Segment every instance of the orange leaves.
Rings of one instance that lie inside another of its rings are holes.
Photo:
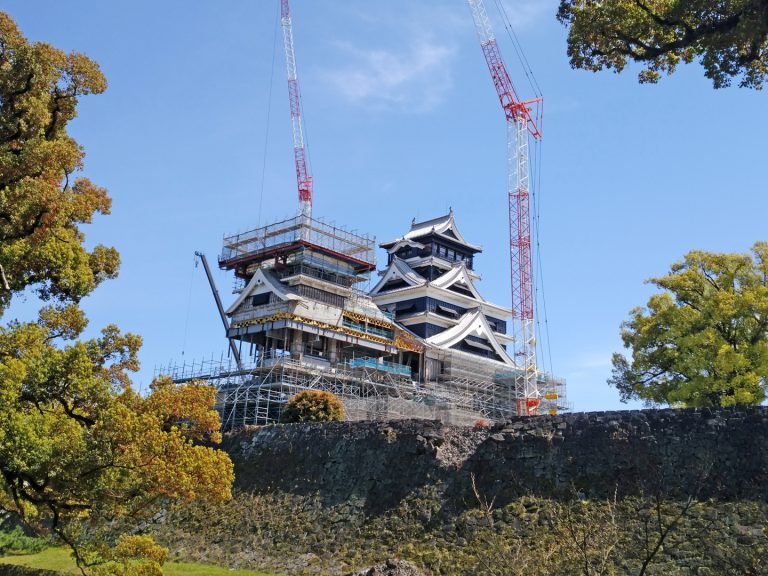
[[[166,378],[154,382],[151,395],[143,397],[132,390],[125,371],[137,367],[136,354],[141,339],[123,334],[115,327],[107,327],[99,339],[60,347],[54,346],[49,338],[55,332],[77,333],[85,319],[75,307],[43,309],[39,324],[16,325],[0,331],[0,394],[4,417],[0,422],[0,475],[3,479],[3,492],[20,503],[14,505],[19,512],[36,515],[40,522],[51,522],[55,510],[55,528],[66,529],[87,521],[91,527],[123,517],[140,518],[154,514],[158,506],[197,499],[217,503],[230,499],[234,467],[226,454],[210,446],[220,440],[218,413],[213,410],[215,390],[195,382],[178,386]]]
[[[79,224],[90,223],[96,213],[109,214],[110,200],[105,190],[82,177],[70,182],[70,177],[83,168],[84,152],[75,140],[66,133],[67,124],[76,116],[79,95],[104,92],[106,81],[97,64],[82,54],[67,54],[45,43],[29,43],[19,32],[15,24],[6,13],[0,15],[0,119],[0,259],[11,290],[0,294],[0,308],[4,309],[9,304],[11,296],[31,287],[45,300],[55,298],[63,302],[77,302],[92,291],[103,279],[116,277],[120,257],[114,249],[99,246],[90,254],[83,245],[84,237]]]
[[[122,467],[136,471],[136,489],[147,495],[161,495],[167,498],[185,500],[201,499],[214,502],[229,500],[234,476],[232,463],[226,454],[209,446],[201,446],[198,442],[218,442],[220,438],[218,413],[213,408],[215,393],[211,387],[195,383],[176,385],[166,377],[153,382],[151,395],[143,398],[128,390],[121,394],[108,433],[116,443]]]
[[[38,323],[14,323],[0,329],[0,507],[17,511],[79,546],[87,536],[97,541],[99,526],[113,528],[122,517],[140,518],[153,514],[159,506],[197,498],[217,502],[229,499],[234,469],[227,455],[209,445],[220,441],[218,414],[213,409],[215,394],[211,388],[194,383],[177,386],[166,379],[156,381],[148,398],[132,390],[128,372],[137,370],[141,337],[123,333],[115,326],[106,326],[99,338],[74,343],[88,323],[77,304],[106,279],[116,277],[121,258],[115,249],[99,245],[90,251],[83,246],[85,237],[80,225],[90,223],[96,214],[108,214],[112,205],[106,190],[85,179],[72,176],[83,168],[84,151],[65,129],[75,116],[79,95],[104,92],[107,83],[97,64],[80,53],[67,54],[45,43],[29,44],[8,15],[0,11],[0,261],[3,278],[0,288],[0,316],[8,308],[14,296],[30,289],[54,304],[41,309]],[[109,560],[103,574],[159,574],[164,552],[147,540],[123,537],[112,552],[102,548],[95,557]],[[139,556],[139,564],[125,558]]]
[[[107,87],[107,82],[97,63],[81,53],[73,52],[66,56],[66,66],[64,71],[74,90],[76,95],[93,94],[103,93]]]

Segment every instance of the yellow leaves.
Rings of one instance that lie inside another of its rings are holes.
[[[67,123],[76,116],[77,98],[84,94],[103,92],[106,82],[96,63],[79,53],[67,54],[47,44],[29,44],[20,34],[10,17],[3,12],[0,27],[4,47],[0,57],[0,169],[0,258],[12,292],[0,292],[0,311],[8,306],[11,296],[33,285],[43,300],[55,298],[63,302],[77,302],[105,279],[116,277],[120,259],[114,249],[100,246],[90,253],[82,245],[84,236],[78,225],[91,222],[95,213],[109,214],[110,200],[105,190],[82,178],[69,182],[70,176],[82,168],[84,154],[77,142],[66,133]]]
[[[209,445],[220,441],[218,414],[213,410],[215,390],[195,382],[178,386],[166,379],[157,381],[147,398],[131,390],[128,372],[137,370],[141,337],[123,333],[115,326],[107,326],[98,339],[68,344],[80,335],[88,323],[77,303],[104,280],[116,277],[121,258],[115,249],[99,245],[89,252],[83,245],[84,235],[79,225],[90,223],[96,213],[108,214],[112,205],[106,190],[84,178],[70,179],[83,165],[83,151],[66,132],[67,124],[75,115],[79,95],[104,92],[107,83],[97,64],[80,53],[67,54],[45,43],[29,44],[8,15],[0,11],[0,169],[0,261],[11,290],[0,289],[0,316],[10,303],[12,296],[29,289],[55,304],[41,309],[38,322],[0,327],[0,507],[17,511],[77,541],[126,515],[136,518],[152,514],[156,505],[194,499],[222,502],[230,497],[234,466],[226,455]],[[94,559],[106,559],[103,574],[159,575],[166,552],[144,537],[124,537],[112,551],[103,546],[94,552]]]
[[[197,441],[214,441],[220,438],[218,413],[212,409],[215,395],[210,387],[197,384],[186,384],[178,387],[167,379],[154,382],[152,393],[144,399],[128,389],[119,395],[116,402],[96,427],[95,437],[109,446],[117,467],[123,472],[122,482],[134,493],[141,495],[133,505],[139,506],[143,499],[152,501],[159,495],[172,500],[188,501],[197,499],[213,502],[222,502],[231,498],[231,487],[234,477],[233,465],[226,454],[209,446],[197,445]]]
[[[3,401],[3,417],[0,421],[0,470],[3,483],[0,493],[15,494],[27,513],[35,510],[44,521],[55,509],[63,526],[88,518],[91,523],[130,514],[133,518],[151,513],[160,498],[170,502],[197,499],[220,502],[230,498],[234,467],[225,453],[197,443],[220,440],[218,415],[213,409],[215,391],[196,382],[177,386],[167,379],[157,380],[149,397],[141,397],[130,388],[125,371],[137,367],[136,355],[141,338],[122,334],[114,325],[105,329],[100,339],[57,348],[47,339],[54,330],[76,330],[85,317],[74,308],[44,309],[39,324],[16,325],[0,331],[0,397]],[[125,387],[114,387],[114,382],[125,382]]]
[[[5,44],[11,47],[16,47],[25,42],[25,39],[16,25],[15,21],[5,12],[0,11],[0,36]],[[0,58],[0,65],[5,66],[5,58]]]
[[[59,335],[63,338],[69,340],[77,338],[87,326],[88,322],[83,311],[75,305],[58,307],[48,306],[43,308],[39,314],[39,324],[46,328],[53,335]]]
[[[291,397],[287,403],[281,416],[281,421],[288,423],[322,421],[343,421],[345,417],[344,407],[340,399],[331,392],[315,390],[304,390]]]
[[[216,442],[220,440],[220,425],[218,413],[213,408],[216,393],[212,387],[193,382],[177,386],[166,377],[153,381],[151,394],[146,398],[139,398],[130,391],[121,396],[131,408],[131,418],[122,417],[116,421],[123,428],[122,453],[132,465],[141,469],[142,489],[150,493],[157,491],[170,498],[187,500],[200,499],[216,502],[229,500],[234,476],[232,463],[226,454],[207,446],[196,445],[196,441]]]
[[[162,566],[168,557],[168,550],[156,544],[150,536],[129,536],[123,535],[118,540],[114,548],[100,551],[100,557],[107,561],[93,570],[94,576],[163,576]]]
[[[81,53],[73,52],[67,56],[65,72],[71,81],[76,90],[76,94],[98,94],[104,92],[107,87],[107,82],[97,63]]]
[[[212,409],[216,398],[216,389],[201,382],[194,381],[176,385],[168,377],[160,377],[154,380],[151,387],[152,393],[147,400],[147,410],[154,414],[168,427],[181,424],[186,436],[192,440],[198,441],[208,439],[209,435],[219,431],[220,425],[218,413]]]
[[[168,554],[168,550],[157,545],[151,537],[144,535],[140,536],[121,536],[114,550],[114,557],[117,559],[127,559],[142,558],[152,560],[161,565],[166,561]]]

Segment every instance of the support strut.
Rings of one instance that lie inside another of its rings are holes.
[[[194,254],[201,260],[213,295],[219,312],[219,314],[227,336],[231,352],[239,371],[243,373],[243,367],[239,351],[233,339],[228,337],[229,327],[229,322],[222,304],[220,296],[208,264],[207,259],[204,253],[197,251]]]

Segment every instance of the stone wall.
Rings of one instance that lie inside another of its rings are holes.
[[[364,500],[371,513],[391,507],[418,488],[440,483],[451,503],[457,504],[470,495],[473,475],[479,488],[502,505],[524,495],[559,497],[576,494],[589,497],[624,496],[651,492],[673,497],[695,494],[700,498],[739,499],[768,499],[768,408],[741,408],[717,410],[658,410],[585,413],[519,419],[489,428],[450,427],[431,421],[320,423],[265,427],[241,432],[226,439],[225,446],[236,465],[236,488],[260,494],[278,491],[297,494],[318,494],[329,506],[353,498]]]
[[[199,505],[172,512],[155,528],[159,541],[169,547],[176,558],[291,574],[342,574],[395,556],[414,562],[442,575],[511,574],[503,568],[510,563],[529,567],[519,573],[573,575],[571,534],[587,534],[592,551],[610,550],[618,574],[638,574],[646,552],[645,534],[658,532],[657,520],[674,525],[648,573],[671,575],[761,574],[768,552],[768,408],[717,410],[674,410],[589,413],[518,419],[499,426],[480,428],[447,426],[435,421],[361,422],[285,425],[248,429],[225,438],[224,446],[236,464],[235,499],[222,507]],[[541,557],[563,562],[545,570]]]

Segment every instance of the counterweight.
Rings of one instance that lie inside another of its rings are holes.
[[[512,301],[515,317],[515,359],[522,371],[515,380],[514,399],[519,415],[536,415],[541,395],[538,385],[534,315],[534,286],[531,229],[529,174],[529,138],[540,139],[542,135],[532,112],[532,106],[540,106],[541,98],[528,101],[520,100],[502,58],[483,0],[468,0],[483,53],[507,122],[508,146],[508,199]]]

